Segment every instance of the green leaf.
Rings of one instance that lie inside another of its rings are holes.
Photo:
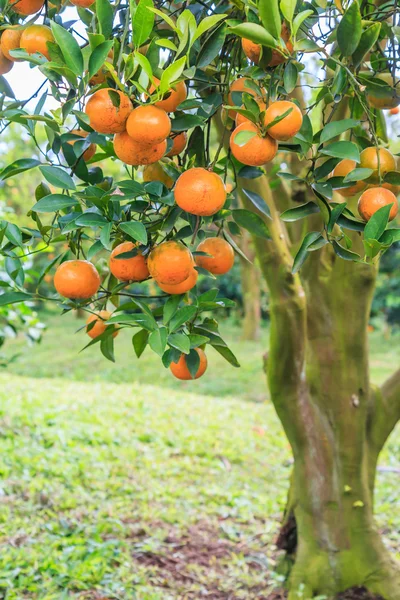
[[[343,159],[348,159],[353,160],[358,163],[360,160],[360,153],[357,145],[352,142],[346,141],[339,141],[332,143],[320,150],[320,153],[330,156]]]
[[[236,357],[233,353],[228,347],[217,344],[211,344],[214,349],[228,362],[233,366],[237,368],[241,366],[240,365]]]
[[[73,73],[79,76],[83,73],[84,64],[82,52],[74,36],[61,26],[53,21],[51,21],[51,28],[55,39],[60,48],[67,66]]]
[[[161,17],[170,27],[171,29],[172,30],[176,32],[177,28],[173,20],[165,13],[155,8],[151,8],[150,10],[154,13]]]
[[[211,338],[202,335],[196,334],[190,334],[189,336],[190,344],[190,348],[193,349],[203,345],[207,343],[210,339]]]
[[[309,202],[307,203],[285,211],[280,215],[281,219],[286,222],[294,222],[298,220],[302,219],[312,214],[319,213],[320,209],[315,202]]]
[[[267,217],[271,218],[270,210],[268,206],[262,197],[258,194],[252,191],[243,188],[242,191],[245,196],[250,200],[255,207]]]
[[[232,211],[232,216],[235,222],[240,226],[244,228],[254,235],[261,238],[270,239],[270,235],[267,227],[264,221],[259,215],[244,209],[237,209]]]
[[[260,25],[253,23],[244,23],[239,25],[229,28],[228,32],[233,34],[250,40],[261,45],[272,48],[277,48],[277,42],[267,30]],[[264,0],[265,2],[269,2],[269,0]]]
[[[387,229],[383,234],[379,240],[381,243],[389,245],[400,241],[400,229],[396,228],[392,228],[394,229]]]
[[[25,301],[32,300],[32,296],[28,294],[21,292],[7,292],[1,295],[0,296],[0,306],[4,306],[7,305],[21,302]]]
[[[226,25],[222,24],[219,28],[215,30],[212,34],[204,43],[199,52],[197,60],[197,67],[202,68],[209,65],[219,53],[223,46],[225,41],[227,29]]]
[[[155,353],[161,357],[164,353],[167,341],[167,328],[162,326],[152,331],[149,337],[149,344],[151,348]]]
[[[281,11],[286,20],[290,23],[292,23],[297,3],[297,0],[281,0],[280,5]]]
[[[240,131],[239,133],[235,134],[235,144],[241,147],[245,146],[249,141],[257,135],[257,133],[253,131]]]
[[[80,226],[91,227],[99,227],[104,225],[108,221],[105,217],[100,214],[91,211],[88,211],[81,214],[83,215],[78,216],[75,220],[76,225]]]
[[[103,356],[112,362],[115,362],[114,351],[114,342],[113,331],[108,332],[110,333],[106,332],[101,335],[105,336],[100,342],[100,349],[103,355]]]
[[[154,7],[153,0],[140,0],[134,15],[132,25],[132,30],[133,44],[137,49],[145,43],[149,37],[154,25],[154,13],[151,9]]]
[[[200,358],[198,352],[195,350],[191,350],[187,356],[185,356],[185,361],[192,378],[196,378],[195,377],[199,368],[200,362]]]
[[[170,89],[172,84],[178,80],[182,73],[185,67],[186,60],[186,56],[184,56],[179,59],[167,67],[162,73],[159,88],[162,95]]]
[[[23,245],[22,240],[22,236],[21,231],[17,225],[12,223],[7,223],[6,229],[5,230],[5,234],[8,240],[13,244],[22,248]]]
[[[148,330],[142,329],[136,333],[132,338],[132,342],[136,356],[137,356],[139,359],[145,349],[148,342],[149,334]]]
[[[59,194],[51,194],[40,199],[32,208],[33,212],[38,212],[49,213],[54,212],[68,208],[79,204],[75,199],[67,195]]]
[[[207,31],[213,27],[228,15],[224,14],[216,14],[214,15],[208,16],[201,20],[198,26],[192,41],[192,43]]]
[[[107,324],[132,324],[137,325],[146,329],[150,331],[154,330],[156,326],[154,318],[146,314],[142,313],[133,313],[131,314],[124,314],[116,315],[110,318],[107,322]]]
[[[390,171],[385,174],[384,178],[384,182],[395,186],[400,185],[400,172],[396,171]]]
[[[262,23],[265,28],[272,36],[275,40],[279,40],[281,36],[281,19],[279,9],[279,4],[278,0],[259,0],[258,7],[259,15]]]
[[[373,169],[365,168],[356,168],[351,171],[344,177],[343,181],[347,183],[348,182],[359,181],[367,179],[372,175],[374,171]]]
[[[305,20],[310,16],[314,14],[315,13],[311,10],[305,10],[300,13],[295,17],[293,22],[292,31],[293,37],[296,37],[298,31]]]
[[[342,213],[345,209],[348,203],[344,202],[339,204],[333,208],[331,214],[327,229],[328,234],[332,233],[334,227]]]
[[[106,61],[107,58],[110,51],[113,46],[113,41],[109,40],[104,42],[97,46],[95,48],[91,54],[89,60],[89,64],[88,68],[89,74],[89,78],[96,74],[102,67]]]
[[[284,88],[288,94],[292,92],[295,89],[298,77],[298,72],[296,67],[294,63],[290,61],[287,64],[284,71]]]
[[[339,24],[337,31],[337,40],[341,53],[345,56],[351,56],[356,50],[361,40],[362,28],[362,20],[358,0],[354,0],[344,14]]]
[[[171,319],[169,327],[171,333],[173,332],[185,323],[191,320],[195,316],[197,312],[197,308],[194,306],[185,306],[177,311]]]
[[[0,180],[5,180],[11,177],[20,173],[31,169],[41,164],[39,160],[33,159],[18,159],[3,169],[0,173]]]
[[[12,89],[6,79],[6,78],[1,75],[0,78],[0,94],[10,98],[15,98],[15,95]]]
[[[391,204],[382,207],[374,213],[367,223],[364,230],[364,240],[379,240],[383,234],[386,228],[389,221],[389,217],[391,209],[393,205]]]
[[[176,312],[181,301],[184,295],[173,295],[168,298],[164,305],[163,310],[163,322],[167,325],[173,316]]]
[[[71,190],[75,190],[76,188],[75,184],[71,176],[63,169],[59,167],[53,166],[43,166],[38,167],[45,178],[51,185],[64,189]]]
[[[321,144],[322,144],[340,135],[346,131],[359,125],[361,121],[349,118],[339,121],[334,121],[327,124],[323,129],[321,133],[320,140]]]
[[[189,354],[191,347],[190,338],[186,334],[180,333],[171,334],[168,338],[168,344],[173,347],[179,350],[185,354]]]
[[[119,229],[125,232],[128,236],[144,245],[148,243],[148,237],[146,229],[142,222],[135,221],[131,221],[127,222],[119,223]]]
[[[362,34],[358,45],[352,56],[352,60],[355,67],[358,67],[361,63],[366,54],[372,49],[378,40],[381,29],[381,22],[376,22],[366,29]]]
[[[359,255],[344,248],[340,245],[334,240],[332,243],[335,253],[341,258],[345,260],[359,262],[361,259]]]
[[[309,247],[321,237],[322,237],[320,232],[309,232],[305,237],[295,257],[292,269],[292,273],[294,274],[298,272],[304,263],[308,256],[309,252]]]
[[[99,28],[100,32],[106,39],[110,37],[112,33],[114,15],[113,8],[109,0],[96,0],[96,12],[99,24]]]

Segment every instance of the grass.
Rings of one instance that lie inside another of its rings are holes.
[[[117,338],[117,365],[109,364],[95,348],[79,355],[77,351],[86,343],[84,334],[72,335],[81,323],[70,316],[59,319],[49,316],[49,329],[41,345],[30,348],[0,379],[0,598],[7,600],[123,599],[129,600],[263,599],[279,584],[274,541],[285,501],[291,464],[290,449],[270,402],[257,402],[267,396],[260,357],[266,341],[242,344],[238,330],[229,322],[221,329],[239,356],[244,368],[236,371],[214,353],[209,377],[189,384],[177,384],[149,352],[139,362],[135,357],[126,331]],[[400,550],[397,475],[384,469],[378,473],[376,508],[378,523],[395,554]],[[383,363],[388,373],[398,362],[398,345],[371,333],[372,365],[378,375]],[[381,465],[394,468],[400,449],[399,436],[394,435],[381,457]],[[11,351],[21,349],[18,340]]]

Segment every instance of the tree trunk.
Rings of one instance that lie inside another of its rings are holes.
[[[256,341],[260,339],[261,325],[261,300],[260,273],[256,264],[254,264],[255,256],[255,252],[252,246],[250,237],[248,233],[244,231],[241,237],[238,241],[238,244],[245,255],[248,257],[249,261],[240,256],[240,267],[243,309],[244,313],[242,321],[242,339],[248,341]]]
[[[271,397],[292,448],[294,459],[294,470],[285,519],[278,545],[292,553],[294,562],[287,581],[289,600],[308,599],[320,595],[331,596],[354,586],[365,586],[370,592],[381,595],[385,600],[400,600],[400,572],[385,548],[373,522],[373,489],[378,455],[400,414],[400,372],[379,390],[371,387],[369,379],[367,328],[377,268],[366,264],[347,262],[335,256],[330,245],[310,255],[300,277],[291,273],[292,258],[289,232],[278,217],[278,211],[266,181],[260,178],[244,184],[263,196],[270,208],[272,220],[267,222],[273,242],[254,238],[259,263],[271,295],[271,337],[267,370]],[[353,237],[353,249],[357,252],[361,243],[356,233]]]

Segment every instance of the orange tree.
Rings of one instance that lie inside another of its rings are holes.
[[[271,340],[267,368],[271,396],[293,450],[294,468],[286,512],[278,545],[287,551],[289,599],[329,595],[359,584],[389,600],[400,599],[400,571],[392,563],[373,524],[373,494],[377,459],[400,414],[400,371],[378,389],[369,383],[367,325],[380,255],[400,237],[395,221],[400,177],[388,146],[383,111],[399,105],[398,85],[397,0],[252,0],[175,2],[146,0],[127,2],[76,0],[77,18],[69,21],[59,2],[43,4],[43,0],[2,1],[0,58],[1,132],[13,121],[36,143],[39,158],[23,157],[2,169],[1,181],[35,168],[38,185],[30,213],[33,226],[19,228],[2,220],[0,234],[7,272],[0,301],[3,306],[33,298],[61,303],[64,311],[82,308],[90,313],[86,332],[111,361],[118,328],[133,328],[133,348],[139,357],[148,344],[177,378],[188,379],[204,375],[210,344],[235,367],[238,361],[220,336],[214,311],[230,304],[213,289],[200,295],[195,292],[198,273],[217,276],[228,271],[238,250],[233,240],[244,228],[250,232],[271,297]],[[27,61],[47,78],[39,90],[29,90],[30,102],[17,100],[4,75],[19,61]],[[36,277],[36,291],[29,293],[23,278],[30,254],[57,250]],[[126,175],[115,182],[95,163],[108,157],[122,162]],[[40,292],[41,278],[54,272],[54,294]],[[137,283],[151,279],[150,294],[137,293]],[[59,103],[57,109],[47,110],[46,93]],[[38,127],[44,129],[48,143],[37,142]],[[138,167],[146,166],[142,180]]]

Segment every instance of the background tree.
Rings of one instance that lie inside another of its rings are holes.
[[[110,361],[119,327],[134,327],[133,345],[138,357],[148,344],[178,379],[200,378],[207,369],[206,348],[211,345],[236,367],[238,361],[222,339],[213,312],[233,304],[214,289],[196,294],[197,274],[220,276],[233,266],[235,238],[243,228],[252,235],[261,270],[271,297],[271,341],[267,367],[271,396],[293,450],[295,464],[280,544],[290,554],[292,565],[288,578],[289,600],[333,594],[359,584],[389,600],[400,598],[400,571],[391,561],[373,524],[373,489],[378,456],[400,415],[400,371],[379,389],[369,382],[367,328],[380,255],[400,238],[400,231],[391,222],[396,217],[399,176],[388,142],[382,110],[399,105],[397,71],[398,55],[397,0],[378,2],[350,0],[265,0],[219,4],[196,2],[183,5],[145,0],[128,4],[75,0],[79,18],[68,22],[57,4],[42,5],[42,0],[22,0],[3,6],[0,67],[4,76],[17,60],[29,61],[47,80],[28,100],[41,93],[32,111],[28,101],[17,101],[5,78],[0,78],[2,135],[10,123],[19,123],[40,154],[17,159],[0,172],[2,182],[33,169],[43,178],[30,211],[32,226],[18,227],[2,222],[2,255],[14,262],[1,302],[8,305],[33,298],[61,302],[64,311],[83,308],[92,314],[86,332]],[[28,290],[22,274],[35,275],[26,258],[51,247],[57,251],[36,279],[38,287],[47,273],[55,270],[54,284],[59,295]],[[124,178],[113,182],[96,163],[112,158],[124,164]],[[151,294],[136,293],[131,284],[152,277],[160,288]],[[157,164],[156,171],[141,181],[134,167]],[[243,209],[224,185],[228,178],[234,181]],[[46,109],[47,93],[59,103],[58,109]],[[217,135],[217,146],[210,143],[213,128]],[[156,295],[160,301],[154,309],[150,303]]]

